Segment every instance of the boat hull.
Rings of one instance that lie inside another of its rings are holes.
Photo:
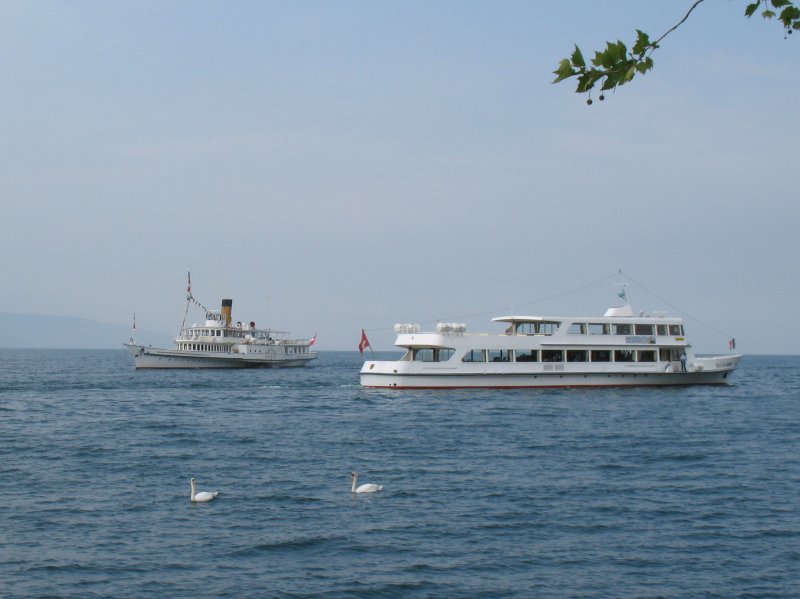
[[[230,368],[280,368],[303,367],[318,356],[312,352],[304,354],[264,354],[256,355],[207,352],[192,352],[155,348],[131,344],[123,344],[134,359],[136,369],[198,369],[205,368],[209,369]]]
[[[697,368],[690,372],[641,371],[613,372],[592,372],[587,370],[574,372],[563,370],[546,371],[539,369],[496,372],[480,371],[468,372],[460,371],[456,368],[422,367],[415,370],[415,363],[401,362],[366,362],[361,372],[361,386],[369,388],[417,389],[506,388],[622,387],[633,386],[726,385],[741,356],[720,356],[720,357],[697,359]]]

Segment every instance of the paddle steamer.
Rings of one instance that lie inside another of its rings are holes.
[[[123,346],[133,355],[136,369],[155,368],[243,368],[302,367],[318,356],[310,349],[315,339],[288,339],[288,332],[256,327],[256,323],[232,322],[232,299],[222,299],[221,310],[206,310],[204,324],[183,327],[175,340],[175,347],[171,349],[155,348],[136,343],[134,338]],[[193,300],[190,293],[188,299]]]

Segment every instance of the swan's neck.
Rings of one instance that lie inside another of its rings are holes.
[[[191,489],[190,500],[193,501],[195,500],[196,492],[196,486],[194,480],[190,480]]]
[[[358,478],[357,475],[352,477],[352,486],[351,491],[354,492],[356,491],[357,481]]]

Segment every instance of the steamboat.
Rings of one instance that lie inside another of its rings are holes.
[[[303,367],[318,356],[311,348],[316,339],[288,339],[289,333],[268,328],[257,328],[255,322],[232,322],[232,299],[222,299],[221,310],[205,310],[205,321],[202,325],[182,326],[172,349],[155,348],[136,343],[135,334],[129,343],[123,344],[133,357],[136,369],[157,368],[163,369],[172,368],[194,369],[199,368],[254,368]],[[190,292],[188,299],[193,300]]]

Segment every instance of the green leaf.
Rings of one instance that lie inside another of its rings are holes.
[[[594,87],[595,83],[604,75],[602,73],[596,70],[590,70],[581,75],[578,80],[578,84],[576,90],[577,93],[582,93],[587,92]]]
[[[611,73],[604,81],[601,90],[603,91],[615,88],[620,84],[620,78],[618,73]]]
[[[640,74],[644,74],[652,68],[653,63],[652,59],[648,57],[648,58],[643,61],[638,62],[635,66],[636,72],[637,70]]]
[[[750,17],[757,11],[760,5],[760,1],[748,5],[746,8],[745,12],[745,16],[749,18]]]
[[[776,15],[776,13],[770,10],[764,10],[761,14],[763,18],[768,19],[774,18]]]
[[[592,61],[592,64],[607,70],[614,68],[618,63],[626,59],[627,48],[620,40],[616,43],[608,42],[605,50],[596,52],[595,56]]]
[[[578,73],[573,69],[569,60],[565,58],[561,60],[557,69],[552,72],[558,76],[552,83],[557,83],[563,80],[573,76]]]
[[[645,33],[640,30],[637,30],[637,39],[632,49],[632,53],[638,55],[642,55],[651,45],[649,35]]]
[[[586,66],[585,60],[579,47],[575,44],[575,49],[571,57],[572,63],[575,67],[580,67],[582,68]]]
[[[790,0],[771,0],[771,3],[774,8],[781,8],[791,4]]]
[[[789,6],[791,7],[784,8],[780,15],[780,20],[788,27],[790,22],[800,20],[800,8]]]

